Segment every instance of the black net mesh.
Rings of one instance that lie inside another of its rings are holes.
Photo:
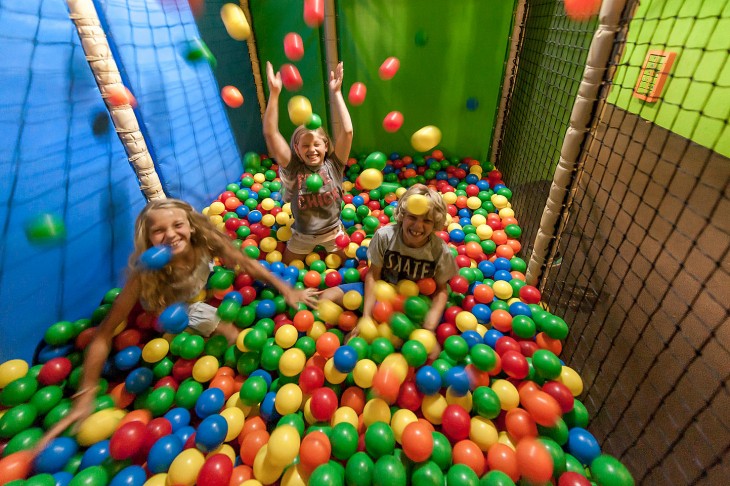
[[[730,437],[728,378],[730,370],[728,246],[730,230],[728,183],[730,177],[728,124],[730,75],[727,66],[730,9],[726,0],[689,2],[655,1],[627,4],[614,50],[617,54],[605,91],[606,103],[594,121],[597,130],[588,141],[581,171],[575,172],[575,195],[554,252],[561,257],[542,281],[544,301],[572,327],[562,358],[582,375],[585,385],[583,399],[593,420],[589,426],[605,452],[615,455],[631,470],[638,484],[725,484]],[[497,161],[509,184],[525,189],[516,191],[514,203],[529,242],[535,236],[559,153],[595,24],[574,22],[565,17],[560,1],[528,2],[512,92]],[[663,87],[661,69],[670,63]]]

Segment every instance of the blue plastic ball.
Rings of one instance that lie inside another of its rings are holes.
[[[261,212],[257,210],[254,210],[249,213],[248,218],[249,223],[253,224],[258,223],[260,222],[263,216]]]
[[[51,441],[49,445],[36,456],[34,463],[34,469],[35,473],[55,473],[61,471],[64,467],[77,451],[78,446],[75,440],[69,437],[60,437]]]
[[[256,309],[256,316],[260,319],[273,317],[276,313],[276,305],[273,300],[263,299],[257,304]]]
[[[509,281],[513,278],[509,271],[500,269],[500,270],[495,271],[493,278],[496,281],[501,280],[505,281]]]
[[[464,180],[467,184],[472,184],[477,185],[479,178],[476,174],[468,174]]]
[[[203,418],[207,417],[213,414],[218,413],[223,406],[225,402],[224,392],[218,388],[209,388],[201,393],[196,402],[195,407],[195,411],[198,417]]]
[[[446,372],[444,379],[447,386],[451,388],[452,393],[458,396],[464,396],[469,391],[470,385],[469,379],[465,369],[461,366],[454,366]]]
[[[503,257],[499,257],[494,260],[494,268],[497,270],[504,270],[508,272],[511,270],[511,264],[509,259]]]
[[[354,196],[351,203],[357,207],[364,204],[364,199],[362,196],[356,195],[358,196]]]
[[[173,433],[181,428],[190,424],[191,418],[190,412],[186,409],[182,407],[177,407],[168,411],[164,416],[171,424]]]
[[[515,302],[509,306],[509,313],[513,316],[521,315],[531,317],[532,313],[529,307],[529,305],[522,302]]]
[[[276,411],[275,404],[276,392],[271,391],[267,392],[263,400],[260,405],[259,409],[260,415],[263,420],[268,423],[274,423],[278,421],[282,416]]]
[[[481,335],[477,332],[473,330],[467,330],[460,335],[467,343],[470,348],[477,344],[481,344],[483,341]]]
[[[590,465],[594,459],[601,454],[600,446],[594,436],[588,430],[578,427],[574,427],[569,432],[567,447],[569,453],[578,459],[583,465]]]
[[[450,240],[455,243],[460,243],[464,241],[465,236],[463,231],[459,229],[454,229],[449,232],[449,234]]]
[[[162,268],[169,263],[172,258],[172,251],[170,247],[166,245],[156,245],[148,249],[140,255],[139,260],[140,264],[145,268],[152,270],[157,270]]]
[[[416,385],[419,391],[425,395],[431,395],[438,392],[441,388],[442,384],[441,374],[432,366],[422,366],[416,374]]]
[[[471,312],[476,318],[478,322],[484,324],[490,321],[491,315],[491,309],[485,304],[480,303],[473,306]]]
[[[138,364],[142,354],[142,349],[137,346],[128,346],[117,353],[114,357],[114,365],[120,370],[128,370],[134,368]]]
[[[67,356],[74,348],[74,342],[58,346],[46,345],[39,351],[38,358],[39,363],[43,364],[49,361],[54,358]]]
[[[179,334],[187,327],[189,320],[187,313],[187,309],[185,305],[181,303],[174,303],[161,312],[158,321],[160,326],[167,332],[173,334]]]
[[[140,465],[132,465],[123,469],[117,473],[109,484],[109,486],[143,486],[147,479],[145,470]]]
[[[130,372],[125,381],[125,387],[128,392],[134,394],[138,394],[143,392],[151,386],[155,378],[152,369],[141,367]]]
[[[182,452],[184,445],[183,438],[176,432],[162,437],[156,441],[150,450],[147,457],[147,467],[154,474],[166,472],[176,457]],[[187,426],[178,430],[190,429],[190,434],[185,438],[185,442],[195,431],[192,427]]]
[[[180,440],[182,444],[185,444],[190,437],[196,432],[194,427],[187,425],[189,426],[184,426],[177,430],[173,435],[177,436]]]
[[[71,473],[64,471],[60,471],[52,475],[55,480],[55,486],[67,486],[71,481],[75,477]],[[140,486],[144,483],[138,483]],[[119,485],[113,485],[116,486],[121,486]],[[137,486],[137,484],[132,485]]]
[[[109,448],[110,444],[110,440],[102,440],[90,446],[84,453],[81,460],[79,468],[84,469],[93,466],[101,465],[106,459],[110,457],[110,453]]]
[[[198,449],[205,453],[209,452],[223,443],[228,432],[228,423],[224,417],[216,413],[208,416],[199,424],[195,438],[195,444]]]
[[[495,271],[495,267],[493,263],[487,260],[484,260],[477,265],[478,270],[482,272],[483,278],[490,278],[494,275]]]
[[[262,369],[258,369],[254,371],[249,375],[249,378],[256,377],[258,376],[263,378],[264,379],[266,383],[267,389],[271,387],[272,382],[272,378],[271,374],[267,371]]]
[[[499,331],[495,329],[489,329],[485,334],[483,339],[485,344],[489,346],[494,349],[496,346],[496,341],[505,335]]]
[[[367,258],[367,247],[360,246],[356,251],[356,258],[359,260],[366,260]]]
[[[355,367],[358,360],[358,356],[356,350],[352,347],[348,345],[338,347],[333,356],[334,362],[334,366],[340,373],[350,373]]]
[[[481,179],[475,183],[480,190],[481,191],[485,191],[490,189],[490,187],[489,182],[485,179]]]
[[[236,215],[240,218],[244,218],[248,216],[250,212],[250,208],[249,207],[244,205],[240,205],[235,211]]]
[[[237,291],[230,291],[224,296],[223,300],[226,301],[232,300],[239,304],[243,304],[243,297],[241,293]]]

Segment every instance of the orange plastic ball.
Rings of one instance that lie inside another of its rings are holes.
[[[489,470],[497,470],[502,472],[508,476],[514,481],[518,481],[520,474],[520,470],[518,466],[517,459],[515,451],[505,444],[497,443],[490,447],[487,454],[487,463]]]
[[[337,324],[339,328],[344,332],[348,332],[355,328],[357,324],[358,320],[358,316],[354,312],[350,311],[345,311],[340,314]]]
[[[481,477],[485,471],[486,463],[484,456],[477,444],[472,441],[467,439],[468,440],[461,440],[454,445],[452,453],[454,464],[464,464],[473,470],[476,474],[476,475]]]
[[[312,328],[314,321],[314,316],[312,312],[305,309],[306,310],[301,310],[296,313],[293,320],[293,325],[298,331],[305,332]]]
[[[309,288],[318,288],[322,281],[322,275],[318,272],[313,270],[309,270],[305,275],[303,281],[304,285]]]
[[[435,292],[437,288],[437,284],[433,278],[426,278],[418,281],[419,292],[424,295],[431,295]]]
[[[337,335],[331,332],[324,332],[316,341],[316,349],[319,354],[326,359],[331,358],[339,347],[340,343],[339,339]]]

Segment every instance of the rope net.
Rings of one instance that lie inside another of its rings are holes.
[[[639,484],[720,484],[722,471],[726,470],[730,440],[727,412],[730,351],[727,340],[729,310],[724,293],[728,287],[728,186],[730,153],[727,55],[730,10],[726,1],[696,1],[652,0],[626,3],[601,99],[605,102],[594,118],[592,132],[573,177],[573,202],[564,204],[564,221],[551,245],[552,265],[543,265],[542,293],[553,313],[563,316],[571,329],[562,358],[579,372],[585,381],[584,402],[593,420],[589,426],[605,450],[627,465]],[[510,187],[516,187],[514,204],[528,217],[520,220],[528,247],[540,224],[539,215],[547,197],[578,88],[595,24],[576,22],[566,17],[560,1],[530,1],[519,25],[521,36],[497,163]]]

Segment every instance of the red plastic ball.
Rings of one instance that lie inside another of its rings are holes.
[[[452,278],[449,282],[450,287],[454,292],[464,294],[468,291],[469,283],[467,279],[461,275],[457,275]]]
[[[471,421],[470,414],[462,406],[455,404],[447,406],[444,410],[442,417],[442,431],[446,437],[453,441],[459,441],[468,438],[469,434]]]
[[[65,357],[58,357],[50,360],[43,365],[38,376],[38,381],[43,385],[53,385],[66,379],[71,372],[73,367],[71,361]]]
[[[319,421],[327,421],[331,418],[338,406],[338,399],[336,394],[332,389],[325,387],[320,387],[312,392],[310,404],[310,409],[313,417]]]

